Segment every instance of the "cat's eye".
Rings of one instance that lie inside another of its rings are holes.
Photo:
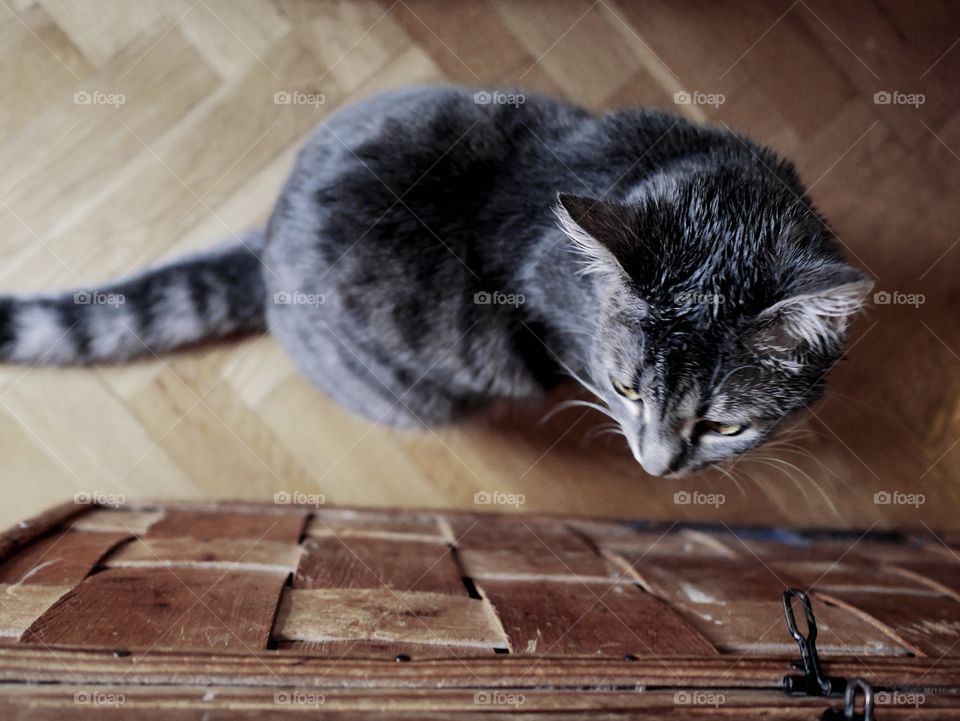
[[[625,385],[619,381],[613,379],[612,383],[616,392],[625,398],[631,401],[638,401],[641,397],[637,390],[634,389]]]
[[[747,427],[743,424],[718,422],[720,421],[703,420],[702,424],[710,432],[726,436],[735,436],[742,432]]]

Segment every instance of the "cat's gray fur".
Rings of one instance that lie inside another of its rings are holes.
[[[740,453],[764,440],[790,415],[819,397],[826,372],[840,355],[846,327],[870,283],[842,260],[831,231],[808,204],[794,169],[772,152],[726,130],[702,127],[661,112],[637,109],[595,116],[567,103],[527,93],[521,103],[477,102],[473,91],[450,87],[419,87],[378,95],[333,114],[304,147],[267,225],[209,253],[179,260],[93,291],[93,303],[76,302],[74,293],[0,297],[0,358],[23,363],[94,363],[162,352],[201,340],[268,328],[312,382],[356,413],[387,424],[445,423],[494,399],[538,396],[564,373],[578,377],[619,422],[637,459],[653,474],[690,470]],[[701,418],[745,424],[744,432],[730,437],[704,431]],[[628,401],[613,389],[614,379],[637,390],[643,401]],[[123,296],[123,304],[109,304],[109,295]]]

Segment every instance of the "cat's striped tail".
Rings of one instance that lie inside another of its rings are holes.
[[[118,361],[163,352],[202,341],[239,333],[265,329],[265,294],[261,260],[265,232],[261,229],[240,235],[239,239],[206,252],[180,258],[99,287],[75,289],[59,293],[32,295],[0,295],[0,362],[65,365]]]

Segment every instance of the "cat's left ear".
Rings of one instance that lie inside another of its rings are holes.
[[[632,230],[636,228],[637,212],[634,208],[617,203],[564,193],[559,193],[556,212],[562,228],[574,243],[577,250],[584,255],[584,273],[615,270],[623,272],[629,260],[636,252],[636,238]]]
[[[757,343],[764,351],[794,355],[803,345],[816,350],[836,349],[843,342],[847,328],[874,285],[872,280],[859,271],[847,265],[831,264],[822,268],[815,275],[808,277],[802,287],[794,289],[788,297],[772,305],[757,317],[758,330]]]

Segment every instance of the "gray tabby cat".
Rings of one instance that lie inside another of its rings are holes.
[[[597,117],[573,105],[538,95],[519,97],[447,87],[418,87],[378,95],[333,114],[303,148],[267,225],[212,251],[174,261],[90,291],[0,297],[0,358],[19,363],[79,364],[121,360],[234,334],[270,330],[310,380],[349,409],[375,421],[399,425],[445,423],[496,399],[540,396],[566,372],[588,388],[620,426],[637,461],[652,475],[686,472],[742,453],[767,439],[787,418],[819,397],[827,371],[840,356],[846,328],[872,284],[842,259],[831,231],[809,204],[792,165],[738,135],[651,110],[622,110]]]

